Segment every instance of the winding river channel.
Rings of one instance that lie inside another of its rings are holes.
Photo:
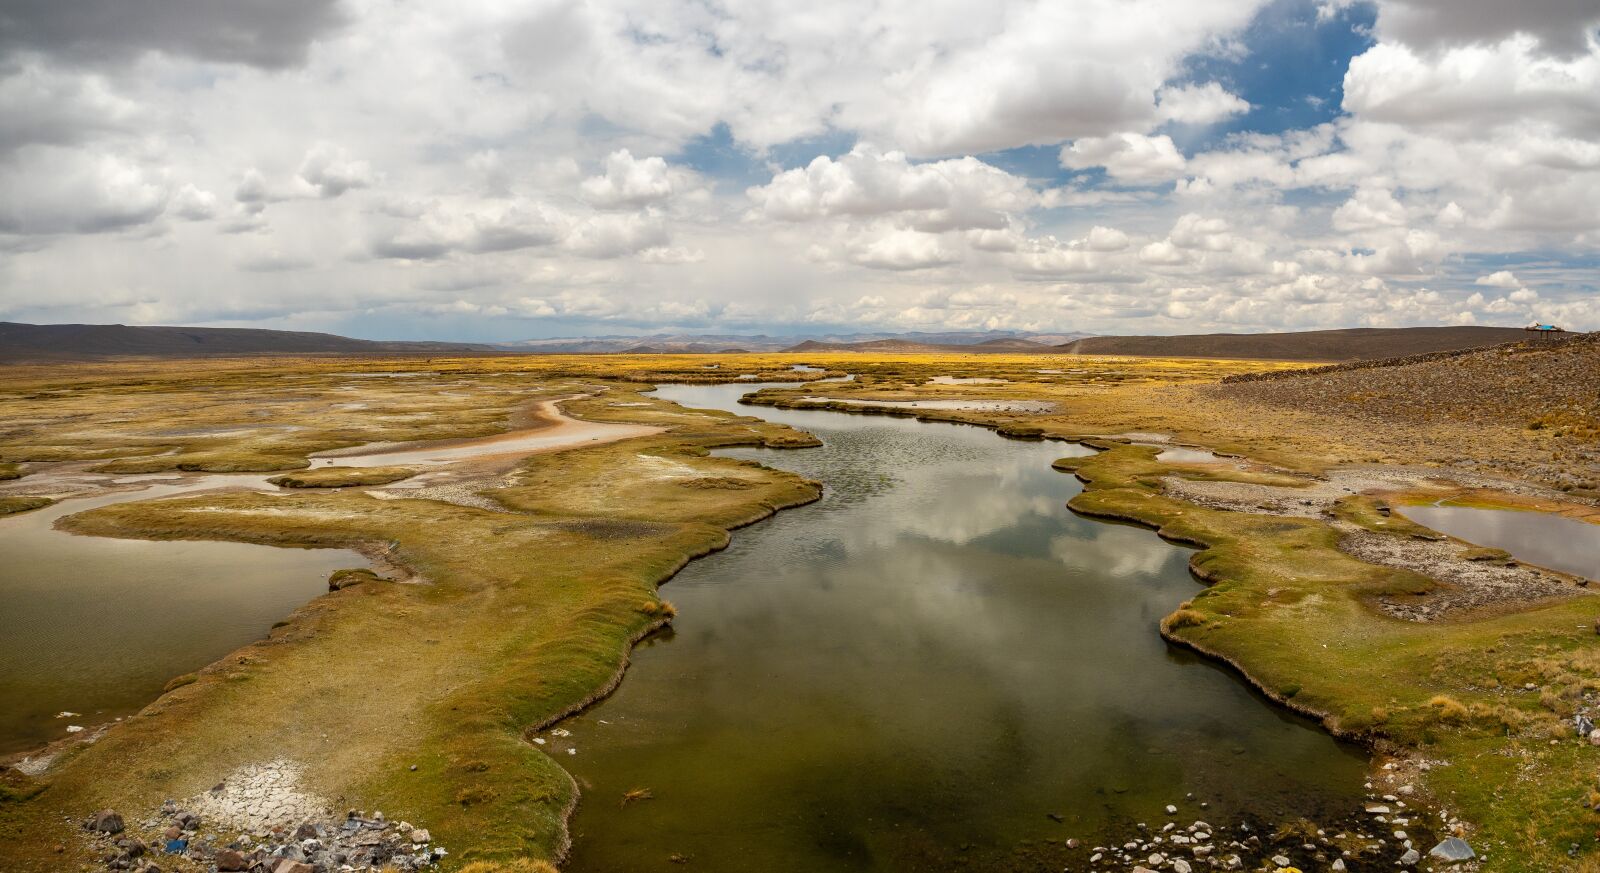
[[[793,425],[823,439],[821,449],[722,451],[824,481],[825,498],[735,533],[729,549],[690,564],[662,592],[680,608],[674,628],[641,644],[616,695],[540,738],[583,786],[569,870],[658,870],[674,859],[701,871],[1036,869],[1062,842],[1164,822],[1163,806],[1177,804],[1181,821],[1237,822],[1242,815],[1294,818],[1359,808],[1366,757],[1259,697],[1234,675],[1166,645],[1157,634],[1158,620],[1199,589],[1185,568],[1188,552],[1143,529],[1076,518],[1064,505],[1081,487],[1050,461],[1086,450],[1069,444],[1010,441],[979,428],[884,417],[738,406],[749,385],[661,386],[658,395],[690,407],[727,409]],[[623,802],[634,789],[647,789],[651,799]]]

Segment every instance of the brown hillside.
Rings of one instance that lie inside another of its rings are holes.
[[[1210,386],[1203,391],[1217,398],[1313,413],[1337,415],[1372,423],[1367,427],[1401,426],[1425,432],[1430,425],[1470,425],[1488,441],[1498,432],[1515,431],[1548,446],[1553,460],[1540,477],[1580,488],[1600,488],[1600,334],[1578,334],[1558,343],[1532,342],[1486,349],[1419,363],[1400,363],[1303,374],[1285,373],[1283,377]]]
[[[1520,328],[1463,326],[1455,327],[1369,328],[1281,333],[1180,335],[1176,336],[1101,336],[1085,338],[1050,348],[1054,353],[1247,359],[1323,361],[1366,360],[1494,345],[1524,340],[1528,334]]]

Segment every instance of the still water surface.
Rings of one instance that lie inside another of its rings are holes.
[[[273,623],[327,589],[326,578],[335,569],[368,565],[361,555],[346,550],[309,550],[209,541],[139,541],[75,535],[53,529],[57,518],[113,503],[168,496],[196,489],[193,480],[182,485],[160,484],[135,492],[68,500],[35,512],[0,520],[0,754],[22,751],[65,736],[68,724],[94,725],[135,711],[156,697],[170,678],[197,669],[266,634]],[[216,476],[203,479],[213,487],[233,484],[261,488],[261,476]],[[54,717],[65,710],[78,714],[68,718]]]
[[[1435,530],[1477,545],[1503,549],[1521,561],[1600,581],[1600,525],[1543,512],[1490,509],[1441,505],[1401,507],[1402,515]]]
[[[674,854],[701,871],[1033,869],[1050,853],[1046,839],[1087,838],[1143,820],[1159,827],[1167,802],[1181,806],[1180,820],[1227,824],[1243,813],[1305,815],[1358,809],[1366,758],[1255,695],[1236,677],[1162,643],[1157,621],[1199,588],[1186,571],[1187,552],[1142,529],[1082,520],[1064,507],[1080,486],[1048,465],[1055,458],[1087,450],[1065,444],[1008,441],[980,428],[828,412],[739,407],[735,401],[749,386],[661,386],[658,395],[692,407],[729,409],[795,425],[823,439],[822,449],[722,451],[798,472],[827,484],[824,499],[736,533],[728,550],[692,563],[663,590],[681,610],[673,630],[642,644],[616,696],[562,726],[571,736],[546,735],[546,748],[579,779],[585,794],[574,824],[573,871],[662,870]],[[623,793],[648,788],[654,799],[623,805]]]

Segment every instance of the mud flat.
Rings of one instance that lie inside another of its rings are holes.
[[[540,422],[538,426],[480,438],[434,441],[424,445],[374,445],[313,455],[312,466],[335,466],[358,467],[423,465],[430,466],[494,458],[510,458],[566,449],[582,445],[604,443],[659,433],[661,428],[641,425],[617,424],[577,420],[562,413],[555,399],[538,403]]]

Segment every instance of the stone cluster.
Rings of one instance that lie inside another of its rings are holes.
[[[121,816],[112,810],[103,810],[84,822],[107,869],[148,873],[198,868],[219,873],[371,873],[378,870],[411,873],[432,868],[448,854],[444,848],[433,844],[430,832],[406,822],[390,822],[380,811],[367,815],[353,809],[341,820],[326,821],[308,820],[294,827],[276,826],[253,833],[226,835],[206,826],[201,817],[168,801],[157,817],[143,821],[140,836],[128,831]]]

